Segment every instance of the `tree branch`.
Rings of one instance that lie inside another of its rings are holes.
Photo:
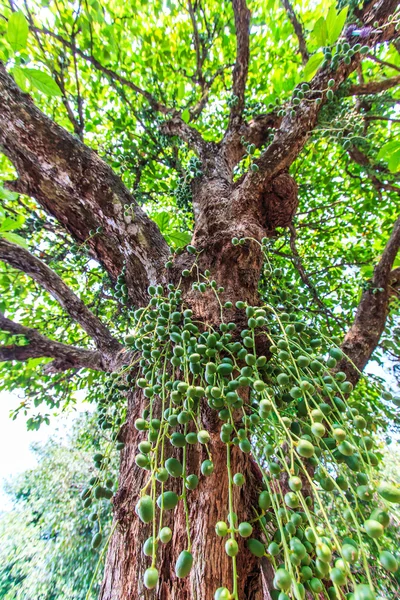
[[[17,323],[7,318],[0,311],[0,330],[18,336],[23,336],[30,342],[25,345],[0,345],[0,362],[7,361],[25,361],[31,358],[47,357],[55,359],[44,367],[46,373],[56,372],[71,369],[87,368],[102,371],[108,371],[110,366],[103,358],[101,352],[97,351],[83,349],[57,342],[46,337],[36,330]]]
[[[298,105],[291,103],[273,141],[256,163],[259,168],[257,172],[249,172],[241,182],[241,195],[250,196],[256,194],[262,194],[267,182],[272,180],[277,174],[290,167],[305,145],[317,122],[318,115],[322,107],[327,101],[326,92],[321,95],[320,90],[328,90],[328,80],[333,79],[334,83],[331,89],[335,91],[359,65],[361,58],[357,53],[348,66],[343,62],[334,70],[327,68],[318,72],[310,82],[310,89],[305,98]],[[380,0],[368,4],[368,19],[373,15],[381,23],[390,16],[388,5],[392,6],[393,2],[385,3]],[[371,47],[384,40],[391,39],[389,34],[385,29],[384,33],[374,34],[366,41]],[[394,29],[391,35],[396,36],[397,34]],[[320,103],[315,102],[316,98],[320,98]],[[292,110],[296,112],[292,117]]]
[[[159,281],[169,252],[168,247],[156,224],[150,220],[110,167],[94,152],[38,110],[28,95],[21,92],[0,64],[0,146],[13,163],[18,172],[19,180],[13,184],[12,189],[34,197],[49,214],[53,215],[80,243],[85,243],[94,257],[101,262],[112,278],[116,279],[125,264],[126,268],[126,281],[130,298],[136,304],[145,303],[147,296],[147,287],[152,283]]]
[[[359,371],[363,370],[377,346],[384,330],[389,309],[390,298],[393,294],[394,288],[398,286],[400,279],[400,269],[391,270],[400,247],[400,216],[394,226],[389,240],[376,267],[372,278],[363,293],[355,315],[353,323],[346,335],[341,347],[347,358],[343,358],[337,365],[337,369],[346,373],[348,378],[353,384],[359,380]]]
[[[241,117],[244,108],[246,83],[248,74],[249,60],[250,55],[249,46],[250,20],[250,12],[247,7],[246,0],[232,0],[234,15],[236,34],[236,60],[233,72],[233,94],[236,98],[231,108],[230,119],[231,124],[235,118]]]
[[[117,81],[121,84],[129,88],[146,99],[153,110],[154,110],[163,114],[173,114],[175,109],[169,108],[158,101],[152,94],[145,90],[144,90],[123,76],[103,65],[94,57],[85,53],[76,46],[76,44],[67,40],[62,36],[53,32],[45,27],[41,28],[31,25],[30,30],[34,32],[49,36],[59,41],[62,45],[70,50],[74,54],[78,55],[93,66],[99,71],[106,75],[109,79]]]
[[[55,272],[39,259],[34,256],[28,251],[0,237],[0,259],[10,265],[14,268],[24,272],[31,277],[42,287],[52,295],[72,319],[81,326],[84,331],[93,339],[100,350],[106,352],[118,352],[122,347],[116,339],[112,337],[106,326],[96,317]]]
[[[289,19],[294,29],[296,35],[298,39],[299,50],[302,58],[303,65],[305,65],[309,58],[309,53],[308,53],[302,25],[298,19],[294,10],[292,6],[288,0],[281,0],[282,5],[285,9]]]
[[[366,83],[360,84],[355,84],[350,87],[346,95],[366,95],[375,94],[387,90],[400,84],[400,75],[399,75],[380,81],[371,81]]]
[[[160,129],[163,134],[170,136],[177,136],[182,140],[202,158],[206,155],[207,149],[213,144],[209,142],[206,142],[200,133],[194,128],[185,123],[180,116],[176,116],[166,121],[161,125]]]

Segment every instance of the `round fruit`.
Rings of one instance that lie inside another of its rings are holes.
[[[296,449],[298,454],[303,457],[305,458],[309,458],[314,455],[315,450],[314,446],[307,440],[301,439],[298,444]]]
[[[175,573],[178,578],[185,578],[189,573],[192,567],[193,563],[193,556],[190,552],[186,551],[182,551],[179,556],[175,566]]]
[[[274,583],[275,587],[278,589],[285,591],[289,589],[292,583],[292,579],[289,573],[286,569],[280,568],[275,572]]]
[[[157,502],[157,506],[158,504],[159,508],[163,507],[163,509],[168,510],[174,509],[177,505],[179,501],[178,495],[174,492],[170,491],[166,491],[158,497]]]
[[[135,510],[136,514],[138,515],[142,522],[147,523],[153,520],[154,512],[154,508],[153,501],[151,497],[147,495],[141,497],[136,505]]]
[[[259,494],[258,503],[260,509],[264,511],[266,511],[271,505],[271,501],[270,494],[266,491],[264,491]]]
[[[359,555],[358,548],[354,546],[351,544],[344,544],[342,548],[342,554],[344,558],[347,562],[351,564],[355,563],[358,559]]]
[[[233,557],[237,555],[239,550],[237,542],[232,538],[225,543],[225,550],[228,556]]]
[[[369,519],[364,522],[364,527],[366,532],[368,536],[374,539],[378,538],[382,536],[384,532],[384,528],[382,524],[372,519]]]
[[[201,465],[201,471],[204,476],[208,476],[212,475],[213,471],[214,471],[214,467],[213,463],[209,460],[204,460],[202,464]]]
[[[400,489],[394,485],[386,483],[381,483],[378,488],[378,492],[381,497],[390,502],[396,503],[400,503]]]
[[[143,545],[143,553],[147,556],[152,556],[153,552],[153,541],[154,539],[152,535],[151,537],[146,540]]]
[[[330,573],[330,577],[333,583],[338,586],[342,586],[345,585],[347,579],[345,573],[340,569],[336,567],[332,569]]]
[[[170,475],[173,477],[179,477],[182,475],[183,471],[183,467],[180,461],[175,458],[168,458],[165,463],[165,467]]]
[[[220,537],[223,537],[227,535],[228,531],[228,526],[226,522],[220,521],[219,523],[218,521],[215,527],[216,534]]]
[[[99,532],[93,536],[91,543],[91,547],[94,549],[98,548],[100,546],[102,539],[102,534]]]
[[[252,534],[253,528],[248,522],[243,522],[239,524],[238,531],[240,536],[246,538],[248,537]]]
[[[245,479],[242,473],[236,473],[233,478],[233,483],[238,486],[240,487],[241,486],[245,483]],[[222,587],[221,589],[223,589]]]
[[[168,527],[164,527],[160,530],[159,534],[159,538],[162,543],[168,543],[172,538],[172,530]]]
[[[155,567],[151,567],[147,569],[146,570],[143,577],[144,584],[147,589],[153,589],[157,586],[158,580],[158,571]]]
[[[230,600],[231,597],[230,592],[227,588],[223,587],[221,587],[217,589],[214,596],[214,600]]]
[[[302,487],[302,482],[300,478],[301,477],[293,476],[289,478],[288,484],[291,490],[295,492],[298,491],[300,491]]]
[[[386,551],[381,551],[379,555],[379,560],[382,566],[388,571],[392,573],[394,573],[398,570],[399,566],[398,562],[396,559],[390,552]]]
[[[186,488],[192,490],[196,489],[197,485],[198,487],[199,480],[196,474],[191,474],[186,478],[185,482]]]

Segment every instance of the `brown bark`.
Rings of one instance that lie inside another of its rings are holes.
[[[168,248],[156,225],[146,216],[133,197],[107,164],[93,151],[48,118],[37,109],[27,94],[22,93],[0,64],[0,147],[13,163],[19,174],[19,179],[10,188],[32,196],[71,233],[76,240],[86,243],[92,253],[102,264],[114,280],[126,263],[126,278],[130,297],[134,303],[143,303],[148,285],[159,280],[163,265],[168,255]],[[129,208],[129,216],[124,214]],[[92,235],[100,227],[100,232]]]

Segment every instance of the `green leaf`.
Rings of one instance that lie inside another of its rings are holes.
[[[21,215],[18,215],[17,218],[13,218],[7,217],[4,219],[0,225],[0,233],[10,231],[17,229],[18,229],[23,225],[25,221],[25,217]]]
[[[388,164],[390,172],[395,173],[400,169],[400,141],[395,140],[387,143],[382,146],[377,156],[377,160],[385,160]]]
[[[322,63],[324,59],[324,54],[321,52],[319,52],[311,56],[309,60],[305,66],[303,74],[304,81],[309,81],[315,74]]]
[[[346,19],[348,11],[348,6],[346,7],[339,13],[336,12],[335,5],[332,5],[329,10],[326,22],[328,37],[329,44],[332,45],[336,42],[340,35],[343,29]]]
[[[170,225],[170,214],[166,211],[160,211],[152,216],[152,218],[156,223],[160,229],[161,233],[166,233]]]
[[[312,32],[310,37],[312,42],[315,42],[315,44],[318,48],[326,45],[328,40],[328,34],[326,22],[324,18],[320,17],[315,24]]]
[[[22,70],[26,76],[30,80],[31,85],[46,95],[52,97],[61,96],[62,93],[56,82],[52,78],[52,77],[45,72],[35,69],[26,68]]]
[[[188,123],[190,119],[190,113],[188,109],[184,109],[181,116],[183,121],[186,123]]]
[[[28,248],[28,246],[25,240],[20,235],[10,232],[4,232],[0,234],[0,237],[3,238],[26,249]]]
[[[18,198],[19,194],[15,192],[13,192],[7,189],[0,185],[0,199],[11,201],[19,199]]]
[[[192,236],[190,233],[186,232],[174,231],[164,235],[167,242],[170,246],[179,247],[185,246],[190,243]]]
[[[6,36],[8,41],[15,52],[26,48],[29,30],[27,21],[24,15],[21,11],[12,13],[8,21],[7,35]]]
[[[26,75],[24,71],[21,67],[15,66],[10,71],[12,74],[16,83],[24,93],[28,90],[27,85],[28,80]]]

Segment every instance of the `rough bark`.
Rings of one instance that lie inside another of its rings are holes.
[[[25,249],[0,237],[0,259],[15,268],[22,271],[31,277],[43,288],[50,293],[73,320],[80,325],[83,329],[95,342],[97,346],[106,355],[114,354],[123,348],[98,317],[92,313],[78,296],[66,285],[62,279],[43,262]]]
[[[363,293],[354,318],[352,325],[346,335],[341,347],[347,358],[342,359],[336,368],[346,373],[349,380],[354,384],[358,381],[360,375],[377,346],[384,330],[389,310],[390,299],[398,288],[400,277],[400,269],[391,270],[400,247],[400,216],[395,224],[390,238],[374,271],[373,276]]]
[[[77,241],[86,243],[94,257],[102,263],[114,280],[126,263],[126,278],[130,297],[134,303],[142,303],[146,297],[147,286],[159,280],[163,265],[168,255],[168,247],[157,227],[145,214],[132,196],[112,170],[96,153],[51,120],[35,107],[28,95],[21,92],[0,64],[0,146],[13,163],[20,177],[10,188],[32,196],[71,233]],[[99,228],[98,234],[91,235]]]

